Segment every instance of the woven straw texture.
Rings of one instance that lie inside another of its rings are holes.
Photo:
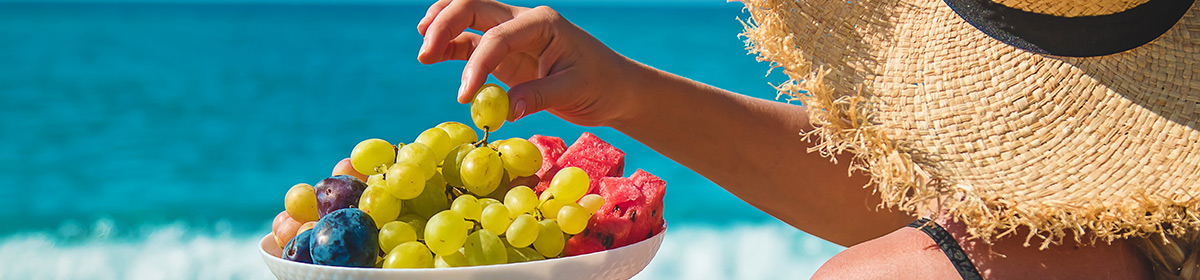
[[[1068,17],[1089,16],[1105,15],[1123,11],[1132,8],[1149,1],[1150,0],[1038,0],[991,0],[991,1],[1008,7],[1025,11],[1043,14]]]
[[[826,156],[847,152],[855,155],[851,168],[872,174],[872,185],[887,205],[925,216],[944,211],[967,224],[969,234],[987,240],[1010,234],[1019,225],[1033,229],[1026,238],[1044,247],[1072,232],[1076,240],[1086,233],[1102,240],[1156,234],[1177,235],[1200,226],[1200,79],[1200,10],[1194,5],[1175,27],[1147,45],[1113,55],[1085,58],[1061,58],[1026,52],[996,41],[962,21],[942,0],[793,0],[748,0],[744,2],[751,18],[744,21],[748,50],[786,73],[792,79],[774,86],[806,106],[816,130],[803,132],[816,145],[814,151]]]

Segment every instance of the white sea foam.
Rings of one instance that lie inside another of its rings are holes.
[[[191,228],[181,223],[144,228],[140,237],[115,239],[105,236],[112,223],[98,222],[91,239],[82,241],[62,241],[59,233],[24,233],[7,236],[0,240],[0,279],[238,279],[268,279],[272,278],[258,254],[257,247],[260,236],[238,236],[220,232],[195,234]]]
[[[841,251],[842,247],[806,234],[783,223],[774,222],[765,224],[752,224],[716,227],[705,227],[685,225],[670,228],[661,248],[649,266],[633,279],[808,279],[821,265],[835,254]]]
[[[100,220],[87,230],[76,224],[61,227],[57,232],[22,233],[0,238],[0,279],[273,279],[260,257],[257,248],[261,235],[232,234],[227,230],[198,230],[183,223],[143,227],[132,237],[115,238],[110,236],[114,230],[111,221]],[[841,250],[839,246],[820,240],[781,223],[716,226],[683,224],[671,226],[660,250],[647,268],[633,279],[807,279],[825,261]],[[62,241],[65,234],[89,236],[84,240]]]

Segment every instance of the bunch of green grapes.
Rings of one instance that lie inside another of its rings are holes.
[[[560,170],[550,183],[550,188],[539,196],[528,186],[508,187],[510,179],[534,175],[542,166],[541,151],[527,139],[513,138],[488,142],[488,136],[502,125],[508,114],[508,96],[499,86],[489,84],[482,87],[470,105],[472,120],[483,132],[483,139],[469,126],[456,122],[445,122],[422,132],[409,144],[392,144],[378,138],[361,141],[351,152],[351,162],[355,170],[368,176],[368,186],[357,206],[370,215],[379,227],[379,244],[383,253],[377,266],[384,268],[419,268],[473,266],[540,260],[560,256],[567,238],[584,230],[592,214],[604,204],[604,198],[595,194],[587,194],[590,179],[582,169],[571,167]]]

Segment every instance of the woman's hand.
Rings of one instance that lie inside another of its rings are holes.
[[[510,108],[508,120],[512,121],[541,110],[546,110],[572,123],[588,126],[607,126],[625,116],[630,107],[631,88],[636,88],[633,72],[642,69],[638,64],[616,53],[586,32],[569,22],[549,7],[528,8],[512,6],[489,0],[440,0],[431,6],[418,25],[418,30],[425,38],[417,59],[427,64],[450,60],[467,60],[458,94],[459,103],[468,103],[490,73],[509,86]],[[464,31],[468,28],[483,31],[483,35]]]

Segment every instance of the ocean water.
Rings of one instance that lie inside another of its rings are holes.
[[[257,254],[258,239],[265,235],[287,189],[297,182],[316,183],[360,140],[375,137],[407,143],[423,129],[448,120],[470,123],[467,107],[453,101],[462,62],[421,65],[414,58],[421,41],[414,24],[424,15],[425,4],[294,4],[280,1],[266,4],[210,3],[0,3],[0,170],[0,222],[0,279],[270,279],[271,275]],[[592,132],[626,152],[628,171],[642,168],[668,181],[665,217],[670,226],[662,250],[638,279],[794,279],[807,277],[841,248],[796,230],[745,203],[699,175],[610,128],[578,127],[543,112],[503,126],[499,137],[526,137],[535,134],[560,136],[570,142],[582,132]],[[745,18],[738,3],[651,5],[572,3],[554,8],[622,54],[656,67],[723,88],[766,99],[776,98],[768,83],[785,80],[780,74],[766,75],[769,66],[745,54],[738,17]]]

